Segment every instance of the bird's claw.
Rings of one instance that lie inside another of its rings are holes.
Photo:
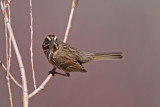
[[[53,74],[51,75],[53,76],[57,73],[55,72],[56,68],[53,68],[50,72],[49,70],[48,76],[49,74]]]
[[[65,75],[67,77],[71,76],[70,75],[70,73],[66,72]]]

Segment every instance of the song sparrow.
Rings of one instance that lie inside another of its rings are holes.
[[[62,42],[58,40],[56,36],[54,35],[48,35],[45,39],[42,46],[44,52],[50,64],[51,63],[54,67],[53,71],[54,70],[55,72],[55,68],[61,69],[61,70],[65,71],[67,77],[68,75],[69,77],[69,72],[87,72],[82,65],[82,64],[93,60],[93,61],[100,60],[104,60],[121,59],[122,57],[122,53],[120,52],[101,53],[96,53],[84,52],[73,47],[72,47],[68,44]]]

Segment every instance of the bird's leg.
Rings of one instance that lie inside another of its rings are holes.
[[[57,72],[54,73],[62,76],[67,76],[65,74]]]
[[[65,74],[61,73],[55,71],[56,69],[54,66],[53,69],[51,71],[50,70],[48,74],[52,74],[53,77],[56,73],[57,74],[63,76],[64,76],[67,77],[65,76],[69,77],[71,75],[68,73]]]
[[[52,74],[53,77],[56,73],[55,71],[56,69],[54,66],[53,68],[50,72],[49,70],[48,76],[50,74]]]

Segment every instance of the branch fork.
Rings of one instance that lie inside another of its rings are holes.
[[[28,107],[28,105],[29,99],[36,95],[39,91],[40,92],[54,75],[50,74],[47,77],[41,85],[37,88],[35,78],[35,74],[33,62],[33,49],[32,51],[33,43],[33,24],[32,7],[32,1],[30,0],[30,15],[31,23],[30,27],[31,37],[31,45],[30,49],[31,57],[31,64],[33,77],[33,81],[35,90],[32,93],[28,94],[27,82],[26,77],[25,71],[21,56],[19,51],[18,46],[15,39],[11,24],[10,14],[10,10],[9,7],[12,0],[8,0],[7,4],[5,4],[5,0],[1,0],[1,8],[4,16],[4,20],[6,27],[5,33],[6,35],[6,41],[7,41],[7,31],[8,30],[10,36],[9,41],[9,52],[8,51],[8,42],[7,42],[6,43],[6,55],[7,59],[6,64],[7,62],[7,67],[3,64],[1,60],[0,59],[0,64],[2,67],[7,73],[8,86],[10,98],[10,103],[11,107],[13,107],[12,101],[12,97],[10,87],[9,79],[13,80],[13,81],[18,87],[22,88],[23,94],[23,107]],[[22,81],[22,85],[18,83],[14,77],[13,77],[9,71],[10,67],[11,53],[11,41],[14,48],[18,62],[20,71],[21,73]],[[73,0],[72,2],[72,6],[69,18],[68,23],[66,30],[66,31],[63,42],[66,42],[68,38],[69,33],[71,26],[74,10],[78,3],[78,0]],[[56,74],[63,76],[67,76],[65,74],[59,73],[55,71],[55,75]],[[8,8],[9,18],[6,11],[7,7]],[[8,52],[9,54],[8,56]]]

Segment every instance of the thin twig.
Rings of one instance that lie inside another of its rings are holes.
[[[27,82],[26,78],[25,71],[21,56],[17,45],[16,41],[14,37],[13,31],[10,23],[8,19],[8,16],[6,10],[4,9],[5,5],[4,6],[1,0],[1,8],[4,14],[3,13],[5,22],[7,25],[7,26],[9,33],[11,36],[13,46],[16,54],[19,66],[21,73],[22,80],[22,84],[23,88],[22,86],[23,92],[23,107],[28,107],[28,93]]]
[[[9,76],[11,79],[18,87],[22,88],[22,84],[21,86],[12,75],[9,71]],[[0,64],[3,69],[7,72],[7,68],[5,66],[0,59]]]
[[[7,9],[10,4],[12,0],[8,0],[7,5],[6,3],[4,9],[5,11],[6,7]]]
[[[7,84],[9,93],[10,105],[12,107],[13,107],[12,93],[11,90],[10,84],[9,71],[10,67],[9,66],[9,62],[10,64],[9,60],[8,55],[9,57],[8,52],[8,40],[7,29],[6,22],[5,25],[5,30],[6,34],[5,32],[6,38],[6,61],[7,69],[6,67],[7,74],[6,78],[7,80]]]
[[[30,0],[30,15],[31,23],[30,27],[31,37],[31,44],[30,48],[31,58],[31,62],[32,72],[32,76],[35,90],[37,87],[36,88],[35,74],[33,62],[33,20],[32,7],[32,0]]]
[[[8,39],[7,26],[5,22],[5,31],[6,45],[6,60],[7,70],[6,68],[7,72],[7,77],[6,75],[8,89],[9,93],[10,105],[12,107],[13,107],[12,93],[11,90],[10,84],[9,71],[10,67],[9,64],[10,62],[9,61],[8,48]],[[9,14],[10,12],[10,8],[8,8]],[[3,1],[4,6],[5,5],[5,1]]]
[[[73,0],[72,2],[72,6],[69,18],[68,24],[66,30],[65,36],[63,42],[66,42],[68,37],[71,26],[73,16],[74,10],[78,2],[78,0]]]
[[[35,90],[31,93],[29,95],[29,99],[34,96],[38,93],[43,89],[44,89],[45,85],[48,83],[52,76],[53,78],[53,75],[51,74],[48,75],[48,76],[42,84]],[[59,73],[55,71],[55,74],[62,75],[60,76],[65,76],[66,78],[66,75],[61,73]]]
[[[11,34],[9,37],[9,52],[8,59],[9,57],[8,62],[8,69],[10,72],[11,60]],[[10,24],[11,22],[11,18],[10,5],[8,5],[8,9],[9,19]],[[9,0],[8,1],[9,3]]]
[[[10,84],[10,80],[8,76],[6,77],[8,82],[7,82],[9,94],[10,98],[9,97],[10,101],[10,106],[13,107],[13,105],[12,94]]]
[[[45,85],[48,83],[52,76],[52,74],[49,74],[43,83],[35,90],[30,94],[29,93],[29,98],[33,97],[34,96],[40,91],[43,89],[44,89]]]
[[[69,20],[68,23],[68,24],[65,37],[64,38],[64,42],[66,42],[68,37],[69,32],[71,25],[72,18],[73,16],[74,8],[77,6],[78,0],[75,2],[75,0],[73,0],[72,5],[72,7]],[[49,81],[50,81],[51,77],[53,77],[52,73],[51,75],[50,73],[48,76],[40,86],[30,94],[29,93],[29,98],[30,98],[34,96],[42,90]],[[64,74],[56,73],[54,74],[58,74],[64,76]]]
[[[71,5],[74,7],[76,7],[78,4],[78,0],[73,0],[74,2],[75,3]]]

